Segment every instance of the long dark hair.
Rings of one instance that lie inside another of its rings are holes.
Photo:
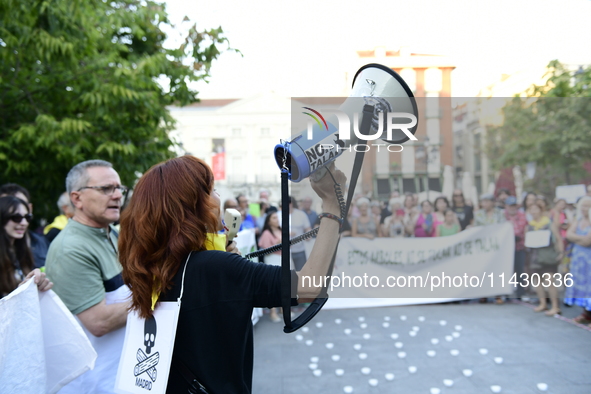
[[[23,205],[29,214],[29,206],[22,200],[13,196],[5,196],[0,198],[0,290],[0,294],[7,294],[13,291],[19,285],[15,276],[15,265],[17,262],[25,276],[34,269],[34,261],[29,246],[27,245],[26,234],[20,239],[14,239],[14,243],[11,245],[11,240],[4,227],[10,219],[9,219],[17,210],[19,205]]]
[[[172,287],[172,280],[184,260],[192,250],[199,251],[206,249],[205,242],[208,233],[215,233],[219,224],[219,212],[215,214],[215,206],[210,196],[214,185],[213,173],[205,162],[195,157],[187,155],[172,159],[154,166],[141,177],[136,186],[127,208],[121,215],[121,230],[119,240],[119,258],[123,268],[122,276],[132,293],[131,308],[137,311],[142,318],[152,317],[151,302],[152,291],[163,292]]]
[[[274,214],[278,214],[278,212],[279,211],[273,210],[269,212],[265,218],[264,224],[262,229],[261,234],[266,230],[269,230],[273,235],[272,229],[271,229],[269,224],[271,216]],[[281,230],[281,226],[278,226],[280,230]]]
[[[437,212],[437,204],[439,200],[443,200],[446,204],[446,208],[445,208],[443,213],[448,209],[450,208],[450,204],[448,200],[445,196],[440,196],[436,198],[433,205],[434,212]]]

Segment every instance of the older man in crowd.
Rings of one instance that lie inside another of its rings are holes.
[[[118,365],[124,338],[128,304],[129,290],[123,283],[121,274],[122,268],[118,261],[117,234],[110,224],[119,220],[121,206],[127,189],[121,185],[119,176],[110,163],[100,160],[90,160],[78,164],[71,169],[66,180],[66,187],[74,208],[74,216],[51,243],[47,259],[47,274],[54,283],[53,289],[73,314],[77,316],[98,355],[94,370],[87,372],[63,388],[59,393],[102,393],[113,393]]]

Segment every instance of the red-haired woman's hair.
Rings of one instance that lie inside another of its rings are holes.
[[[215,206],[210,196],[214,182],[212,171],[206,163],[196,157],[182,156],[156,165],[146,172],[140,179],[135,187],[129,204],[122,213],[119,242],[119,258],[123,268],[123,282],[131,289],[132,295],[131,309],[135,309],[142,318],[152,317],[151,296],[153,291],[163,292],[172,287],[172,280],[181,265],[192,250],[205,250],[204,242],[208,233],[216,233],[219,226],[219,213],[215,213]]]

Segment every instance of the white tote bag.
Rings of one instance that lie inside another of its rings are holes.
[[[183,271],[180,295],[176,302],[158,302],[155,308],[151,319],[141,319],[134,310],[128,314],[124,344],[116,378],[115,391],[120,394],[144,394],[148,392],[156,394],[165,394],[171,365],[177,326],[184,286],[184,280],[187,263],[191,255],[189,254]]]

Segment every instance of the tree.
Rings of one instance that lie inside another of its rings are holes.
[[[221,28],[199,32],[194,24],[189,30],[185,40],[178,48],[168,49],[163,46],[166,36],[162,29],[171,26],[163,5],[147,0],[0,0],[0,182],[16,182],[28,188],[31,192],[37,216],[51,218],[56,211],[55,202],[65,188],[65,177],[72,165],[91,158],[111,161],[124,183],[132,187],[137,175],[157,163],[173,156],[174,143],[167,134],[175,124],[165,106],[172,104],[184,105],[197,101],[197,92],[189,85],[193,82],[207,78],[213,61],[220,53],[220,47],[228,48]]]
[[[574,74],[556,60],[548,65],[547,83],[542,86],[533,86],[525,93],[531,98],[515,97],[503,108],[504,122],[502,126],[490,128],[488,134],[488,152],[494,167],[498,169],[516,165],[523,166],[530,162],[535,162],[539,172],[543,173],[550,182],[545,187],[553,192],[555,186],[579,181],[584,177],[589,175],[585,169],[585,163],[590,159],[591,142],[591,67],[585,69],[581,67]]]

